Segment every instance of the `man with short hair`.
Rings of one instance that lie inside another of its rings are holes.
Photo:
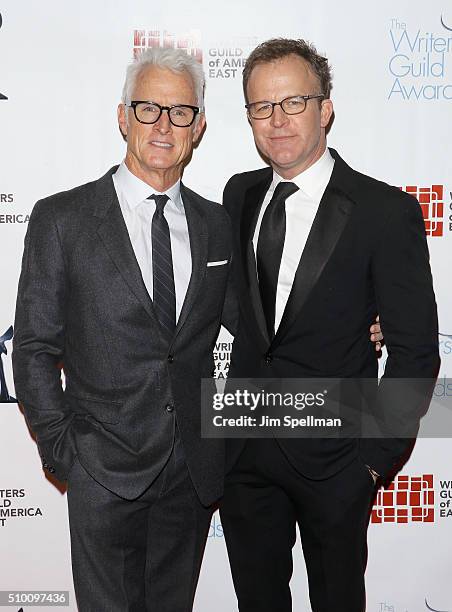
[[[150,49],[128,68],[122,102],[118,108],[119,126],[128,145],[125,160],[100,179],[37,202],[29,222],[18,293],[13,360],[16,392],[38,442],[44,468],[60,480],[67,479],[74,582],[79,609],[83,612],[188,612],[191,608],[214,501],[223,494],[224,448],[221,440],[200,439],[200,379],[210,377],[214,370],[213,349],[220,325],[231,256],[230,222],[224,208],[197,195],[181,182],[182,173],[205,126],[203,107],[204,76],[200,64],[181,50]],[[62,389],[59,366],[62,362],[67,385]]]
[[[404,192],[352,170],[333,149],[326,148],[326,134],[333,115],[330,67],[313,46],[302,40],[274,39],[257,46],[248,59],[242,76],[248,116],[258,150],[271,167],[232,176],[224,191],[224,204],[232,219],[234,244],[233,267],[240,305],[240,321],[232,352],[229,377],[258,379],[315,378],[371,379],[376,417],[396,421],[406,408],[412,421],[406,429],[414,432],[439,368],[436,308],[422,213],[416,200]],[[366,536],[369,512],[377,478],[386,479],[396,470],[410,443],[399,431],[385,431],[382,438],[229,439],[226,451],[227,474],[221,515],[240,612],[288,612],[292,609],[289,583],[292,573],[292,553],[298,523],[307,570],[312,612],[363,612],[365,605],[364,575],[367,555]],[[388,350],[385,374],[377,390],[377,358],[367,339],[367,329],[378,311]],[[392,379],[409,379],[412,383],[391,385]]]

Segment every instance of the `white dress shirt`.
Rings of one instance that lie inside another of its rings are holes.
[[[333,171],[334,161],[327,147],[325,151],[313,165],[290,181],[298,186],[299,190],[286,199],[286,233],[278,279],[276,299],[275,320],[275,331],[277,330],[281,321],[291,290],[297,268],[322,197]],[[285,180],[274,171],[272,182],[263,202],[258,218],[253,239],[254,250],[257,254],[257,246],[262,218],[278,183]]]
[[[152,218],[155,211],[155,201],[146,199],[153,194],[160,195],[162,194],[131,173],[123,161],[112,178],[135,255],[139,265],[144,283],[149,295],[153,296],[152,240],[151,235]],[[188,229],[184,206],[180,191],[180,180],[163,193],[169,197],[164,209],[164,215],[169,226],[176,298],[176,321],[178,320],[187,290],[191,275],[192,264],[190,244]]]

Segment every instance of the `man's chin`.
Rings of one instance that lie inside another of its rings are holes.
[[[293,151],[281,148],[273,148],[267,152],[267,157],[275,164],[282,168],[290,168],[297,164],[298,158],[296,154]]]
[[[174,166],[174,160],[170,160],[168,156],[160,156],[156,157],[154,156],[147,160],[145,166],[149,170],[167,170]]]
[[[276,172],[282,176],[286,173],[290,173],[293,171],[295,171],[298,165],[297,161],[292,158],[285,156],[279,156],[277,157],[269,158],[271,165]]]

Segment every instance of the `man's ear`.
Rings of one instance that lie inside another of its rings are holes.
[[[199,114],[198,119],[195,124],[193,134],[193,142],[197,144],[197,142],[201,136],[206,125],[206,120],[205,115],[206,114],[203,113]]]
[[[333,104],[331,99],[324,99],[321,103],[321,127],[326,128],[330,121],[333,114],[334,109],[333,108]]]
[[[127,133],[128,129],[127,118],[127,107],[122,103],[118,105],[117,111],[118,123],[119,129],[125,141],[127,141]]]

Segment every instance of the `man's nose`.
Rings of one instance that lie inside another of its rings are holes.
[[[164,133],[171,131],[172,125],[169,119],[169,115],[167,110],[162,110],[162,112],[157,122],[155,122],[154,126],[159,132]]]
[[[288,120],[288,116],[283,110],[280,105],[275,105],[273,111],[272,115],[270,119],[271,123],[272,126],[276,127],[280,127],[285,124]]]

